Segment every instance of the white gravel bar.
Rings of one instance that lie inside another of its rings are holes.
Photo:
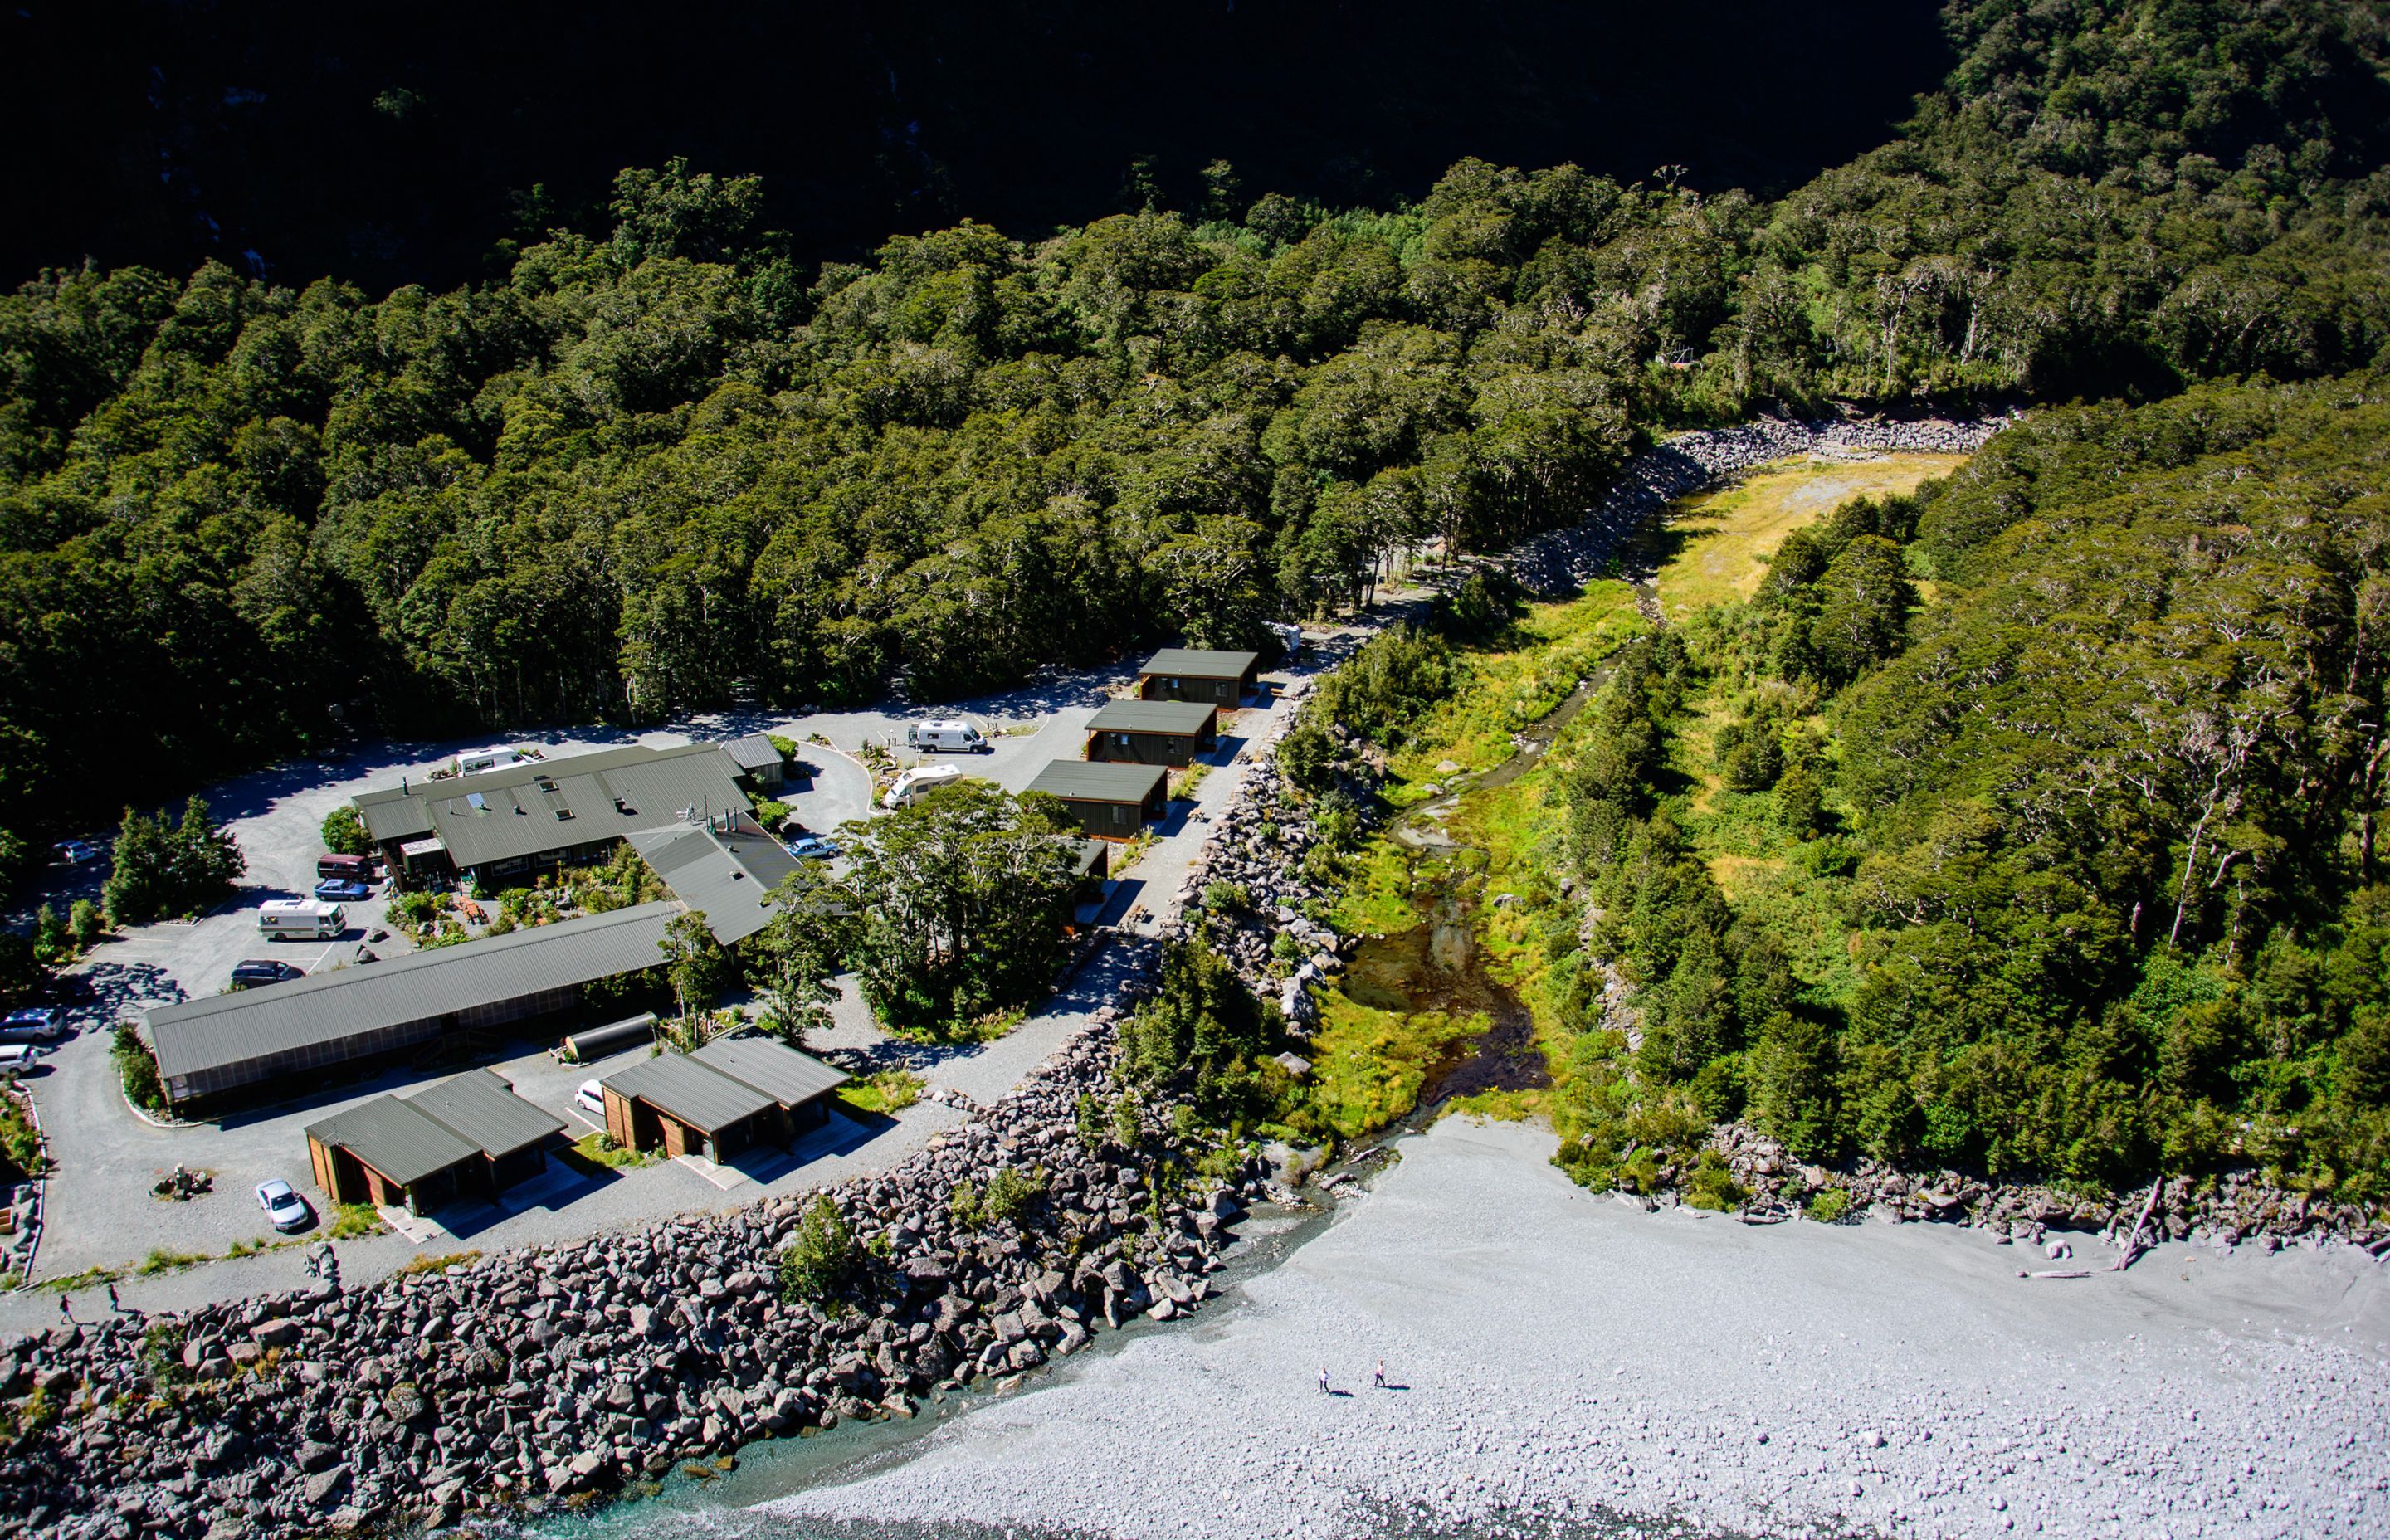
[[[2024,1280],[2018,1269],[2056,1266],[2036,1251],[1942,1226],[1744,1226],[1680,1210],[1652,1214],[1578,1189],[1548,1164],[1552,1136],[1539,1128],[1446,1120],[1326,1231],[1197,1321],[1070,1365],[1046,1388],[967,1412],[869,1479],[777,1500],[777,1513],[1150,1536],[1358,1535],[1386,1527],[1482,1530],[1489,1520],[1670,1518],[1703,1529],[1791,1534],[2318,1536],[2390,1534],[2390,1270],[2346,1246],[2263,1255],[2168,1244],[2120,1275]],[[2104,1268],[2099,1247],[2078,1240],[2075,1264]],[[1319,1392],[1323,1366],[1343,1395]],[[1370,1385],[1381,1357],[1392,1389]]]

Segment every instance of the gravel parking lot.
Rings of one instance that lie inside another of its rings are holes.
[[[142,927],[96,948],[81,969],[91,995],[71,1009],[74,1031],[32,1079],[49,1132],[54,1164],[35,1279],[134,1268],[154,1251],[221,1256],[232,1244],[273,1239],[252,1188],[269,1176],[287,1179],[321,1210],[307,1165],[302,1128],[366,1097],[426,1083],[438,1075],[394,1070],[201,1125],[162,1126],[136,1115],[123,1099],[108,1056],[109,1025],[148,1006],[219,991],[243,957],[278,956],[310,971],[347,964],[383,914],[380,898],[346,905],[351,928],[338,943],[263,941],[255,926],[263,901],[311,892],[322,818],[358,792],[429,772],[480,741],[374,746],[336,759],[281,766],[212,789],[208,801],[241,843],[250,869],[236,898],[199,920]],[[441,1213],[420,1240],[392,1233],[341,1243],[345,1277],[378,1277],[418,1254],[560,1239],[685,1210],[729,1206],[887,1164],[959,1115],[927,1102],[868,1127],[838,1120],[786,1160],[740,1174],[672,1161],[577,1180],[557,1172],[509,1195],[505,1209],[475,1204]],[[528,737],[553,757],[635,741],[661,747],[762,730],[805,741],[814,776],[779,795],[808,828],[826,832],[871,814],[871,781],[853,754],[867,741],[901,743],[904,725],[930,715],[970,715],[992,734],[994,752],[949,761],[1018,791],[1054,759],[1079,757],[1086,721],[1134,672],[1052,676],[1009,694],[927,710],[702,717],[651,734]],[[919,1066],[931,1086],[993,1100],[1062,1041],[1111,992],[1109,962],[1099,956],[1052,1006],[994,1045],[931,1052],[886,1040],[851,994],[825,1046],[856,1046]],[[1175,802],[1159,841],[1115,885],[1102,919],[1166,913],[1210,821],[1241,784],[1241,751],[1265,712],[1251,712],[1214,759],[1239,762],[1208,776],[1193,803]],[[302,1247],[119,1281],[127,1303],[158,1310],[296,1283]],[[612,1068],[555,1065],[542,1042],[521,1044],[491,1065],[528,1098],[587,1128],[571,1103],[574,1086]],[[151,1185],[179,1164],[213,1173],[212,1192],[181,1203],[152,1197]],[[96,892],[103,867],[58,868],[25,905]],[[0,1328],[55,1320],[51,1295],[0,1295]],[[372,948],[385,956],[406,948],[395,934]]]

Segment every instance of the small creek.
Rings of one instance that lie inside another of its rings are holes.
[[[1566,724],[1582,712],[1602,681],[1583,681],[1549,713],[1520,735],[1520,751],[1488,772],[1453,781],[1437,798],[1407,813],[1389,833],[1420,854],[1414,900],[1429,918],[1408,930],[1364,940],[1343,976],[1342,988],[1356,1003],[1390,1011],[1484,1015],[1492,1024],[1430,1070],[1413,1112],[1381,1134],[1348,1148],[1335,1168],[1357,1174],[1396,1139],[1424,1128],[1446,1100],[1489,1090],[1520,1090],[1549,1084],[1529,1013],[1511,990],[1489,974],[1473,929],[1484,883],[1484,853],[1453,838],[1445,824],[1468,792],[1508,785],[1535,764]],[[695,1461],[678,1468],[649,1492],[575,1512],[545,1515],[510,1532],[527,1540],[629,1540],[633,1536],[761,1540],[934,1540],[919,1526],[903,1523],[825,1521],[782,1515],[759,1507],[787,1494],[860,1480],[911,1457],[922,1438],[959,1413],[1052,1383],[1047,1372],[1007,1380],[1004,1389],[969,1390],[930,1396],[913,1419],[845,1424],[812,1436],[749,1444],[726,1472]],[[1233,1285],[1275,1268],[1335,1216],[1333,1204],[1291,1208],[1257,1204],[1215,1280],[1237,1299]],[[1183,1328],[1138,1320],[1096,1336],[1084,1357],[1116,1354],[1147,1334]],[[1649,1534],[1636,1525],[1543,1533],[1611,1536]],[[1218,1320],[1207,1310],[1193,1325]]]
[[[1361,942],[1340,983],[1344,995],[1357,1004],[1380,1010],[1484,1016],[1488,1030],[1463,1042],[1428,1072],[1413,1112],[1396,1126],[1399,1133],[1422,1128],[1445,1101],[1489,1091],[1518,1091],[1548,1084],[1548,1074],[1535,1041],[1533,1018],[1512,990],[1489,973],[1474,926],[1484,894],[1484,853],[1454,837],[1448,822],[1467,794],[1509,785],[1535,766],[1563,727],[1586,708],[1601,684],[1598,678],[1581,681],[1553,711],[1519,735],[1519,751],[1488,771],[1449,783],[1438,797],[1410,811],[1388,832],[1395,841],[1416,852],[1414,902],[1427,916],[1418,927]]]

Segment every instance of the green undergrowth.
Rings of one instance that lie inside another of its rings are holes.
[[[1330,920],[1340,933],[1384,936],[1420,923],[1423,918],[1410,898],[1414,881],[1409,850],[1387,835],[1378,835],[1368,841],[1354,863],[1337,896]]]
[[[1314,1065],[1307,1108],[1339,1137],[1357,1137],[1389,1125],[1412,1110],[1427,1074],[1458,1044],[1484,1031],[1490,1022],[1481,1015],[1452,1016],[1440,1012],[1402,1013],[1362,1006],[1334,989],[1319,993],[1320,1022],[1309,1050]]]
[[[1635,606],[1633,589],[1623,582],[1599,581],[1572,601],[1534,606],[1493,647],[1466,650],[1467,684],[1427,713],[1390,764],[1399,783],[1413,787],[1449,776],[1436,767],[1448,761],[1471,773],[1490,769],[1511,756],[1513,735],[1544,719],[1625,640],[1648,629]]]

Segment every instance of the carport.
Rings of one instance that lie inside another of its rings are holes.
[[[1026,790],[1055,796],[1086,834],[1102,839],[1129,840],[1146,822],[1158,821],[1165,813],[1167,771],[1163,766],[1055,760],[1031,784]]]
[[[779,1105],[771,1096],[682,1054],[668,1051],[605,1078],[600,1084],[608,1134],[627,1149],[662,1149],[669,1157],[698,1154],[718,1164],[764,1138],[784,1143]]]
[[[546,1142],[565,1126],[563,1120],[517,1097],[505,1080],[487,1070],[475,1070],[407,1097],[382,1095],[304,1129],[315,1184],[336,1202],[405,1206],[418,1215],[459,1195],[490,1196],[546,1169]]]
[[[1200,701],[1111,701],[1098,712],[1087,723],[1086,760],[1116,762],[1185,766],[1216,744],[1216,707]]]

